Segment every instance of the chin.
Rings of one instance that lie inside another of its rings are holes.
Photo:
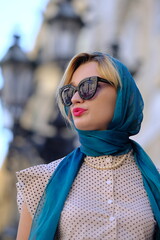
[[[107,130],[107,126],[104,127],[100,126],[92,126],[94,125],[90,126],[92,125],[90,124],[83,123],[85,124],[80,123],[82,124],[74,122],[75,127],[80,130],[89,131],[100,131]]]
[[[95,131],[93,130],[97,131],[96,130],[98,131],[107,130],[107,125],[109,124],[102,122],[104,123],[99,123],[92,121],[89,119],[89,122],[88,119],[84,119],[80,118],[82,119],[78,118],[80,119],[74,119],[74,124],[77,129],[87,131]]]
[[[74,120],[74,124],[77,129],[82,130],[83,130],[87,131],[88,129],[88,131],[93,130],[94,130],[95,125],[94,127],[90,118],[89,119],[85,117],[81,116],[82,117],[72,119]]]
[[[99,129],[95,127],[90,125],[86,125],[85,123],[85,125],[79,124],[75,124],[75,127],[80,130],[86,131],[90,131],[99,130]]]
[[[78,124],[74,123],[75,127],[80,130],[94,130],[91,128],[92,127],[85,124]]]
[[[75,125],[77,129],[85,131],[89,130],[93,130],[86,127],[78,126],[77,126]]]

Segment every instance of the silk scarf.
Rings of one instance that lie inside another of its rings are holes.
[[[115,109],[113,118],[107,130],[103,131],[86,131],[75,129],[78,133],[81,146],[66,156],[60,163],[54,172],[49,181],[37,208],[33,221],[29,240],[40,240],[45,239],[50,240],[54,239],[62,210],[73,183],[83,162],[84,157],[87,155],[91,156],[112,155],[119,155],[127,153],[132,149],[134,150],[134,157],[137,165],[141,172],[143,180],[144,187],[147,193],[154,216],[157,223],[156,240],[160,239],[160,175],[152,161],[139,144],[129,138],[129,137],[138,133],[140,128],[143,117],[143,101],[140,93],[131,75],[126,67],[119,61],[107,55],[115,66],[119,73],[121,81],[121,85],[118,90]]]

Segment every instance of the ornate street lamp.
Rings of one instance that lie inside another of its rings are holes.
[[[43,45],[39,52],[40,63],[44,64],[51,63],[57,67],[63,72],[65,67],[67,63],[73,56],[76,52],[76,48],[77,42],[81,27],[84,25],[80,17],[76,13],[72,5],[72,1],[66,0],[55,0],[49,2],[48,6],[44,14],[45,22],[45,38],[43,37],[44,42],[46,38],[46,44]],[[56,131],[55,135],[50,137],[46,137],[44,145],[40,147],[40,156],[47,162],[53,160],[53,155],[55,160],[64,156],[69,152],[73,150],[76,138],[75,133],[71,133],[71,131],[67,131],[66,125],[60,114],[56,108],[58,106],[54,106],[53,111],[55,116],[54,120],[49,120],[49,123],[55,127]]]
[[[28,59],[26,55],[22,50],[19,45],[19,41],[20,37],[16,35],[14,35],[14,43],[9,49],[6,54],[1,61],[0,64],[2,70],[2,74],[4,79],[4,84],[1,95],[2,96],[2,100],[4,107],[8,109],[11,114],[12,117],[14,122],[18,121],[19,118],[26,102],[30,94],[33,87],[32,82],[33,67],[33,63]]]
[[[71,1],[67,0],[57,0],[55,4],[57,5],[57,12],[51,15],[46,13],[45,20],[48,25],[49,33],[49,38],[51,39],[50,44],[51,45],[47,47],[50,49],[50,55],[52,56],[52,60],[57,63],[63,68],[68,61],[72,58],[76,51],[76,46],[80,30],[84,24],[83,23],[80,17],[76,13],[72,5]]]

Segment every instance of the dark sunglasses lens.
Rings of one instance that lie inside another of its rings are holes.
[[[81,83],[79,87],[79,93],[82,98],[86,100],[92,98],[95,93],[96,89],[96,85],[97,85],[96,81],[90,79],[88,80],[87,80]]]
[[[74,89],[71,87],[68,87],[64,88],[61,94],[62,100],[64,104],[64,105],[69,106],[71,105],[71,100],[74,94]]]

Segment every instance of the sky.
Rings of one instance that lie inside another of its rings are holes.
[[[20,34],[21,38],[20,43],[21,46],[24,51],[29,51],[33,48],[35,39],[36,37],[42,21],[42,15],[48,0],[26,0],[28,1],[20,0],[0,0],[0,62],[3,57],[13,42],[13,34]],[[2,164],[5,156],[7,152],[8,146],[9,141],[12,139],[12,135],[10,131],[4,126],[8,125],[6,121],[9,121],[8,115],[3,111],[2,107],[2,103],[0,101],[0,168]],[[3,85],[3,79],[0,71],[0,89]]]

